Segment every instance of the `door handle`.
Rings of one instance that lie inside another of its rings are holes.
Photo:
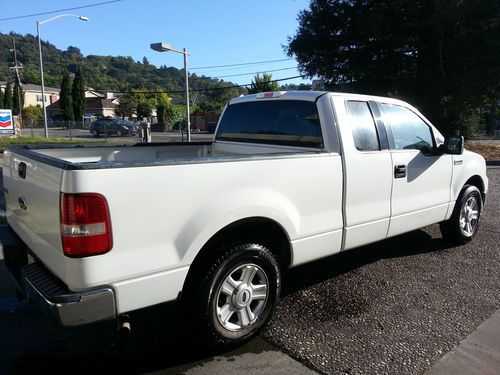
[[[406,177],[406,165],[396,165],[394,169],[394,177],[397,178],[402,178]]]

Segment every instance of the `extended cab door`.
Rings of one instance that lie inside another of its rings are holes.
[[[345,228],[343,249],[348,249],[386,238],[389,225],[392,182],[392,162],[386,132],[383,125],[379,119],[380,115],[375,104],[355,96],[351,98],[343,96],[333,97],[342,142],[344,167],[344,201],[345,205],[344,214]]]
[[[393,181],[391,219],[388,236],[392,236],[419,228],[445,219],[450,199],[450,186],[452,174],[452,156],[438,153],[433,128],[414,110],[401,105],[379,103],[380,110],[387,130],[391,152]]]

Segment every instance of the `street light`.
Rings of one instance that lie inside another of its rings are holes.
[[[181,52],[181,50],[174,49],[171,45],[161,42],[155,43],[150,44],[150,48],[158,52],[166,52],[170,51],[182,54],[184,55],[185,84],[186,106],[186,113],[187,135],[187,142],[191,141],[190,117],[189,96],[189,86],[188,77],[187,60],[187,56],[191,54],[184,48]]]
[[[40,32],[40,25],[47,23],[62,17],[75,17],[83,21],[89,21],[89,18],[84,16],[80,16],[73,14],[61,14],[42,21],[36,21],[39,52],[40,71],[41,77],[42,101],[43,112],[44,118],[44,123],[45,137],[48,138],[48,132],[47,117],[45,101],[45,96],[44,77],[42,59],[41,41]]]

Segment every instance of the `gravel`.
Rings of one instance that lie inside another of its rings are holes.
[[[309,367],[321,373],[332,374],[422,374],[500,307],[500,196],[500,169],[489,169],[490,189],[480,231],[472,243],[464,246],[454,247],[442,240],[437,225],[341,254],[290,270],[286,276],[284,294],[273,319],[263,335],[267,340]]]

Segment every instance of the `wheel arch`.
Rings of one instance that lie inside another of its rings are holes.
[[[486,197],[485,194],[486,194],[485,189],[485,184],[481,176],[477,175],[474,175],[467,180],[464,185],[472,185],[477,187],[481,194],[481,196],[484,203]]]
[[[208,240],[195,257],[190,266],[189,271],[183,285],[183,291],[190,285],[194,278],[201,268],[206,267],[213,253],[214,249],[228,243],[235,242],[256,242],[268,248],[276,257],[281,269],[288,268],[292,262],[292,245],[288,234],[284,228],[277,222],[271,219],[263,217],[248,217],[234,222],[221,229]]]

